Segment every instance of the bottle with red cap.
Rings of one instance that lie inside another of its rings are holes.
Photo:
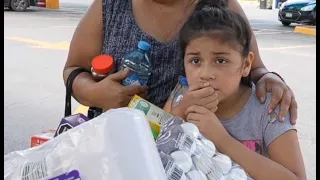
[[[113,57],[109,55],[104,54],[102,55],[97,56],[92,60],[91,65],[91,72],[93,76],[96,81],[99,81],[103,79],[113,72],[114,70],[114,61]]]
[[[96,81],[100,81],[115,71],[114,64],[114,60],[112,56],[105,54],[101,55],[99,55],[94,58],[91,63],[91,71],[92,75],[95,80]],[[103,111],[101,108],[95,107],[91,107],[88,109],[88,113],[87,115],[89,119],[95,118],[96,117],[100,115]]]

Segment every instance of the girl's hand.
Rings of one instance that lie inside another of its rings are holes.
[[[187,114],[187,121],[196,125],[201,133],[203,135],[211,141],[219,146],[219,144],[223,143],[226,138],[231,137],[213,112],[204,107],[196,105],[192,105],[194,106],[189,107],[186,112]]]
[[[186,111],[190,106],[195,105],[202,106],[206,108],[212,112],[216,111],[218,107],[217,106],[219,102],[218,95],[210,85],[209,83],[199,83],[199,84],[192,86],[190,86],[188,90],[184,93],[183,98],[180,103],[180,104],[173,108],[171,112],[173,115],[177,115],[184,119],[185,119],[187,115]]]
[[[285,116],[287,115],[288,111],[290,111],[291,120],[291,124],[294,125],[296,124],[297,116],[297,103],[295,99],[295,97],[292,91],[281,78],[276,75],[271,73],[266,73],[257,83],[257,91],[256,93],[261,103],[264,103],[266,98],[266,92],[271,92],[272,94],[272,99],[269,105],[268,110],[269,114],[270,112],[271,114],[276,107],[280,102],[280,106],[279,121],[283,121]]]

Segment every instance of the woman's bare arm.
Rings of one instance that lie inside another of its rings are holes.
[[[254,33],[252,32],[251,45],[250,47],[255,56],[255,58],[252,64],[252,68],[251,72],[252,78],[254,82],[257,82],[263,73],[268,72],[268,71],[262,61],[260,56],[258,46]],[[237,0],[229,0],[229,8],[240,15],[249,23],[249,22],[241,6]],[[252,29],[250,30],[252,31]]]
[[[68,55],[67,61],[65,65],[63,73],[63,77],[65,82],[72,71],[77,68],[84,68],[90,70],[91,65],[91,61],[95,56],[99,55],[101,50],[103,41],[102,22],[102,0],[94,0],[90,7],[82,18],[77,27],[72,38]],[[92,89],[92,85],[96,83],[92,78],[91,74],[87,73],[82,73],[74,80],[73,87],[73,95],[81,104],[89,106],[96,106],[94,101],[95,97]]]

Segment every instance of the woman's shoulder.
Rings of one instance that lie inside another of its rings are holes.
[[[102,4],[104,5],[108,5],[112,6],[117,5],[126,5],[130,2],[132,1],[130,0],[102,0]]]
[[[105,14],[113,14],[121,12],[121,11],[131,5],[131,0],[101,0],[102,2],[102,12]]]

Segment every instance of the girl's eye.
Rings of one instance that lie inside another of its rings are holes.
[[[225,64],[227,61],[226,60],[222,58],[218,58],[216,61],[217,64]]]
[[[191,59],[191,61],[192,64],[196,64],[200,63],[200,59],[198,58],[195,58]]]

